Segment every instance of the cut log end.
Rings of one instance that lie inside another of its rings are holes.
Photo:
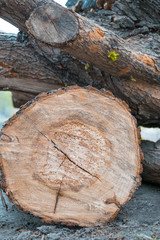
[[[139,135],[137,131],[135,120],[131,115],[126,104],[116,98],[110,93],[106,91],[102,92],[90,87],[86,89],[77,87],[71,87],[66,90],[61,89],[56,92],[44,93],[36,97],[34,101],[30,102],[23,106],[19,113],[10,119],[6,124],[2,130],[0,145],[0,162],[4,177],[3,187],[10,199],[22,209],[40,217],[46,222],[50,221],[60,222],[67,225],[92,226],[103,225],[114,219],[120,209],[120,207],[130,200],[140,183],[141,161],[141,152],[139,146]]]
[[[37,39],[41,41],[52,45],[58,44],[64,44],[76,38],[78,30],[78,25],[79,27],[78,21],[74,14],[69,10],[62,8],[59,4],[55,3],[51,3],[44,6],[38,7],[34,10],[30,17],[28,21],[26,21],[26,25],[30,34],[34,36]]]

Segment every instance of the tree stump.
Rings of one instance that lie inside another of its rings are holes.
[[[3,177],[1,185],[11,201],[24,211],[26,211],[40,217],[47,222],[59,222],[68,225],[74,225],[90,227],[91,226],[103,225],[115,218],[121,207],[131,199],[135,191],[140,184],[141,162],[141,151],[139,145],[139,131],[137,131],[136,122],[132,116],[126,103],[114,97],[111,93],[104,90],[99,91],[91,87],[85,88],[74,87],[43,93],[22,107],[20,111],[9,120],[4,126],[1,133],[0,148],[0,160]]]

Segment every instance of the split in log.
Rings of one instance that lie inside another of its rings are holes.
[[[12,202],[25,211],[29,212],[40,217],[47,222],[60,222],[67,225],[92,226],[103,225],[114,219],[120,209],[120,207],[130,200],[140,183],[140,174],[142,170],[141,163],[142,154],[139,145],[140,139],[139,132],[136,127],[136,121],[132,116],[126,103],[116,98],[109,92],[105,91],[101,92],[93,88],[89,87],[87,89],[81,88],[75,86],[53,92],[43,93],[22,107],[20,111],[9,120],[4,126],[1,133],[0,150],[0,160],[3,176],[2,186]]]
[[[142,176],[144,181],[154,183],[160,184],[160,140],[156,142],[156,143],[148,141],[142,141],[141,147],[144,154],[143,169],[143,171]]]

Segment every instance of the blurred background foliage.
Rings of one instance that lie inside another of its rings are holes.
[[[7,91],[0,91],[0,129],[1,129],[3,122],[4,122],[14,114],[18,109],[14,108],[13,105],[12,100],[12,96],[11,92]]]

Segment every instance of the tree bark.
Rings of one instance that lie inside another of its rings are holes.
[[[81,7],[81,10],[89,9],[94,8],[96,8],[97,4],[96,5],[96,0],[86,0],[88,1],[84,0],[81,0],[82,4],[83,3]],[[70,0],[72,1],[67,1],[66,6],[69,8],[75,7],[78,2],[77,0]]]
[[[0,79],[0,89],[5,89],[13,91],[13,97],[14,105],[18,107],[35,97],[38,94],[43,91],[47,91],[58,88],[62,86],[74,85],[76,84],[82,86],[91,85],[99,89],[104,88],[111,91],[116,96],[126,101],[129,105],[132,111],[132,113],[137,119],[139,125],[148,126],[160,126],[160,86],[143,82],[121,81],[107,74],[92,66],[90,66],[88,70],[85,70],[85,63],[78,60],[54,48],[50,54],[44,56],[43,52],[40,51],[40,48],[36,47],[36,52],[31,41],[18,37],[19,41],[17,41],[15,35],[0,33],[0,60],[1,64]]]
[[[114,11],[115,12],[120,14],[118,15],[125,15],[129,17],[134,21],[136,20],[141,21],[146,21],[146,24],[159,24],[160,22],[159,16],[160,12],[160,0],[148,0],[142,1],[136,0],[132,1],[120,0],[117,1],[113,0],[80,0],[83,2],[82,9],[82,10],[86,10],[89,8],[95,8],[99,7],[104,8],[104,3],[110,2],[112,3],[113,2],[112,8]],[[71,8],[75,6],[79,0],[68,0],[66,4],[67,8]],[[96,4],[97,1],[100,4]]]
[[[140,135],[136,127],[136,122],[130,113],[127,105],[113,96],[110,92],[105,91],[101,92],[91,87],[86,89],[77,87],[71,87],[64,90],[59,90],[55,92],[44,93],[40,95],[33,101],[28,103],[15,115],[7,122],[2,130],[0,144],[0,161],[4,178],[2,185],[9,198],[22,209],[40,217],[45,221],[54,221],[69,225],[90,226],[95,226],[105,224],[114,219],[121,207],[123,205],[130,200],[140,183],[141,163],[142,154],[139,145],[140,139]]]
[[[37,7],[31,14],[26,24],[29,32],[37,40],[52,46],[57,47],[66,52],[88,63],[93,65],[115,77],[120,78],[125,78],[130,80],[150,82],[160,84],[160,72],[156,64],[156,57],[141,53],[136,51],[133,46],[112,32],[97,25],[88,19],[84,18],[77,14],[66,9],[54,3],[50,3],[45,6]]]
[[[160,184],[160,140],[156,142],[156,143],[148,141],[142,141],[141,146],[142,150],[144,154],[143,169],[142,177],[144,181],[149,182],[156,184]]]
[[[92,21],[86,19],[77,14],[65,9],[52,1],[48,0],[47,3],[43,0],[39,1],[37,0],[33,2],[32,0],[26,1],[24,0],[19,3],[19,1],[14,1],[6,5],[5,0],[3,0],[1,4],[1,10],[0,15],[3,17],[8,19],[18,25],[24,31],[26,31],[25,21],[29,18],[27,26],[30,31],[35,38],[46,43],[62,49],[63,50],[80,59],[94,65],[100,69],[116,77],[125,78],[130,80],[135,79],[138,81],[145,81],[154,82],[159,84],[160,78],[159,62],[156,56],[150,56],[147,54],[137,52],[131,44],[125,41],[112,32],[95,25]],[[110,52],[115,52],[119,55],[117,61],[114,62],[107,57],[110,56]],[[54,20],[54,24],[50,23],[51,19]],[[12,11],[13,12],[10,17],[8,13]],[[13,11],[16,8],[22,11]],[[68,22],[64,21],[68,18]],[[57,17],[56,14],[60,14]],[[63,35],[61,31],[61,30],[63,30]]]
[[[64,86],[61,80],[58,76],[58,70],[56,70],[46,58],[36,53],[31,45],[27,47],[22,43],[17,41],[17,36],[1,32],[0,37],[0,89],[4,89],[20,91],[33,94],[37,94],[45,90],[47,85],[47,90],[54,88],[56,89],[60,87]]]

